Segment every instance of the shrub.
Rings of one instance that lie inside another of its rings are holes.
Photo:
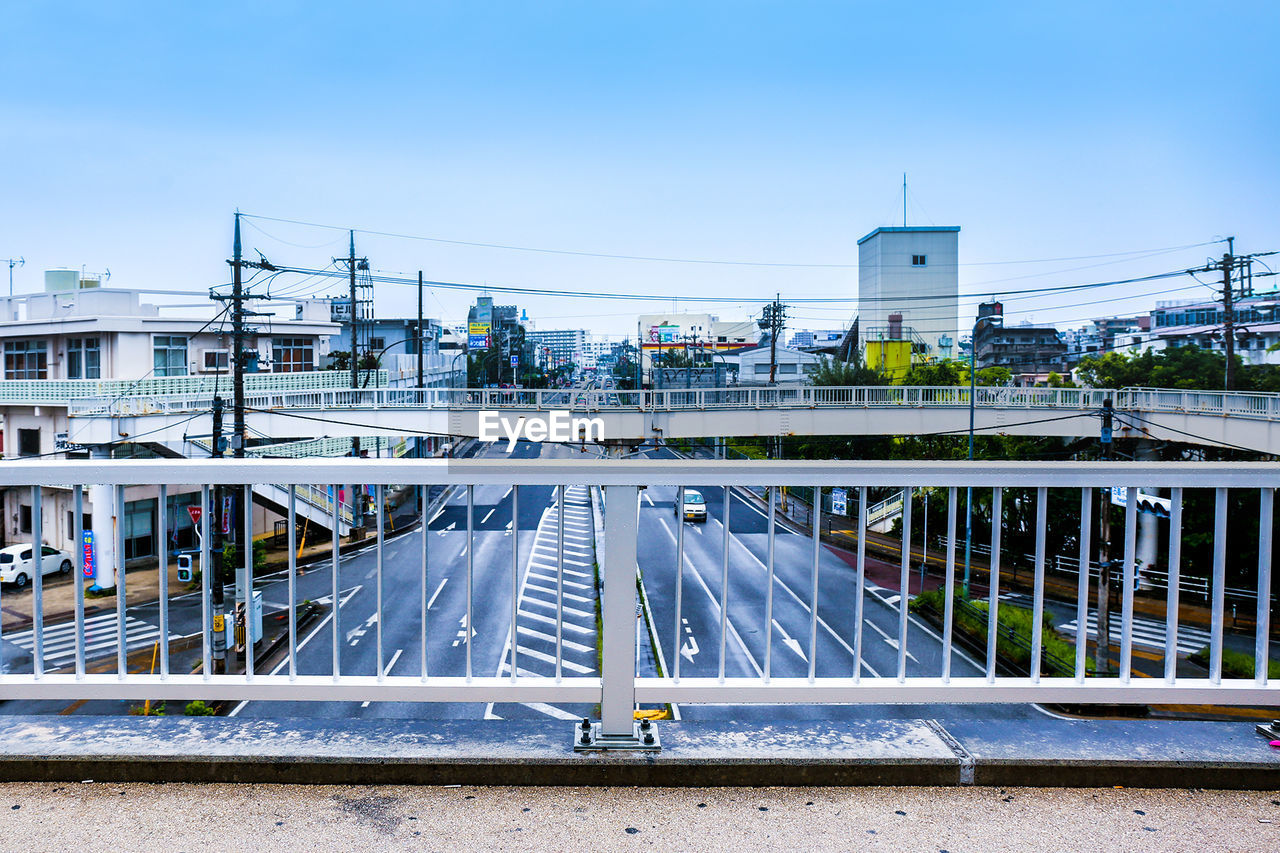
[[[215,709],[202,700],[194,700],[185,706],[184,713],[187,716],[215,716]]]
[[[1224,677],[1253,679],[1255,675],[1256,656],[1224,648],[1222,652],[1222,672]],[[1210,647],[1207,645],[1191,655],[1189,659],[1207,669],[1209,665],[1209,657]],[[1280,661],[1274,660],[1268,660],[1268,679],[1280,679]]]

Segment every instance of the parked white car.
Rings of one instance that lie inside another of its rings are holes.
[[[35,574],[32,556],[32,544],[19,544],[0,549],[0,582],[13,584],[20,589],[26,587]],[[61,551],[46,545],[42,547],[42,574],[60,573],[67,574],[73,570],[72,556],[69,552]]]

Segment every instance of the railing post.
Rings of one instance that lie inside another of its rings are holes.
[[[636,585],[639,490],[637,486],[605,486],[605,538],[608,544],[603,563],[602,638],[603,660],[602,667],[601,732],[604,737],[634,737],[634,713],[636,636]]]

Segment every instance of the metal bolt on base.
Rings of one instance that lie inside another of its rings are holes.
[[[1262,724],[1260,723],[1256,725],[1256,733],[1272,739],[1280,740],[1280,719],[1276,719],[1269,724]]]
[[[630,735],[606,735],[601,730],[601,722],[593,723],[584,718],[580,723],[574,726],[574,752],[595,751],[626,750],[656,752],[662,749],[656,726],[647,719],[636,722]]]

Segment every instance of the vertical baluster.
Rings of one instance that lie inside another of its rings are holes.
[[[160,637],[159,642],[160,675],[162,680],[166,680],[169,673],[169,599],[168,576],[168,524],[167,485],[160,485],[158,493],[159,562],[158,566],[159,622]]]
[[[1180,600],[1180,567],[1182,519],[1182,487],[1171,489],[1171,505],[1169,533],[1164,663],[1164,678],[1167,684],[1175,684],[1178,653],[1177,646]]]
[[[44,674],[44,656],[43,637],[44,631],[43,602],[43,578],[45,557],[43,553],[42,516],[42,486],[32,486],[32,526],[31,569],[33,576],[33,601],[32,606],[33,628],[33,675],[37,680]]]
[[[421,533],[420,541],[421,561],[420,619],[421,677],[424,682],[429,674],[428,648],[427,644],[428,630],[429,551],[430,519],[429,503],[430,487],[424,484],[421,488],[421,517],[420,521]]]
[[[1083,683],[1087,675],[1087,627],[1092,523],[1093,489],[1083,488],[1081,492],[1079,537],[1078,576],[1077,591],[1075,676],[1077,683]]]
[[[333,484],[331,556],[331,604],[332,626],[332,675],[335,682],[340,679],[341,640],[339,582],[340,550],[340,486]]]
[[[1270,627],[1271,567],[1274,510],[1274,488],[1262,488],[1260,492],[1260,503],[1258,573],[1255,637],[1255,681],[1260,686],[1267,685],[1270,653],[1269,639]]]
[[[1135,576],[1138,487],[1128,487],[1126,493],[1123,569],[1121,654],[1119,675],[1121,682],[1128,683],[1131,678],[1133,614]]]
[[[211,678],[213,664],[212,659],[211,612],[211,582],[210,577],[213,571],[211,561],[211,528],[210,485],[201,485],[200,540],[200,562],[201,588],[200,592],[201,606],[202,643],[201,671],[203,680],[207,681]],[[79,517],[79,507],[76,515]]]
[[[244,485],[242,489],[244,520],[244,547],[242,556],[245,575],[244,591],[245,641],[245,672],[246,680],[252,680],[254,676],[255,652],[252,630],[255,621],[253,617],[253,537],[252,485]]]
[[[126,586],[124,534],[125,508],[125,487],[118,484],[115,488],[116,494],[116,514],[115,534],[116,540],[115,557],[117,565],[116,578],[117,650],[117,667],[118,677],[122,680],[127,676],[127,647],[125,627],[126,613]]]
[[[1041,674],[1041,664],[1043,637],[1043,624],[1046,537],[1048,492],[1047,487],[1038,487],[1036,499],[1036,534],[1033,602],[1031,667],[1030,674],[1033,682],[1039,682]]]
[[[730,490],[728,486],[722,487],[723,497],[723,523],[722,584],[720,602],[720,633],[718,678],[722,683],[725,678],[727,623],[727,615],[729,571],[730,521]]]
[[[557,521],[557,570],[556,593],[556,652],[555,677],[558,683],[562,676],[563,660],[562,656],[563,644],[563,590],[565,535],[564,530],[565,504],[567,493],[566,487],[562,484],[559,488],[559,499]]]
[[[72,539],[75,556],[74,563],[75,579],[74,584],[75,606],[75,674],[77,679],[83,679],[85,672],[85,643],[84,576],[83,513],[83,486],[73,485],[73,534]]]
[[[511,574],[511,610],[510,615],[511,657],[509,678],[513,683],[517,680],[518,615],[519,581],[519,544],[518,485],[512,485],[512,551]],[[557,639],[557,648],[560,644]]]
[[[676,504],[677,533],[676,538],[676,568],[674,638],[673,646],[674,664],[674,677],[677,682],[680,676],[683,641],[682,626],[682,604],[684,547],[684,486],[677,487]]]
[[[375,581],[376,589],[376,626],[375,635],[376,657],[376,679],[381,682],[384,678],[383,619],[383,592],[385,531],[383,489],[382,483],[374,486],[375,507],[376,539]]]
[[[987,640],[986,680],[993,684],[996,674],[996,655],[998,624],[998,607],[1002,519],[1002,487],[993,487],[992,499],[991,552],[989,556],[988,629]]]
[[[767,579],[766,594],[764,668],[764,679],[767,684],[771,678],[771,656],[773,629],[773,601],[775,574],[775,546],[776,524],[775,499],[776,486],[767,486],[768,508]]]
[[[822,486],[815,486],[813,497],[812,558],[809,646],[810,651],[808,676],[810,683],[814,682],[816,675],[816,649],[818,618],[818,606],[821,515]]]
[[[474,485],[468,484],[466,492],[467,502],[466,578],[466,598],[465,607],[466,623],[463,631],[465,650],[465,675],[467,682],[472,679],[472,652],[471,633],[473,629],[473,591],[474,557],[473,537],[474,531]]]
[[[287,584],[288,606],[288,673],[290,680],[295,680],[297,675],[296,664],[297,643],[296,630],[297,617],[296,608],[296,576],[297,572],[296,561],[297,557],[296,550],[296,485],[288,484],[287,520]]]
[[[906,679],[906,655],[907,647],[906,640],[908,620],[907,611],[910,577],[910,551],[912,516],[912,498],[913,487],[908,487],[902,491],[902,528],[898,633],[897,666],[897,679],[900,684]]]
[[[958,492],[955,486],[948,488],[947,547],[944,587],[943,659],[942,666],[942,680],[949,683],[951,672],[952,642],[954,611],[955,553],[955,545],[957,518],[957,504]]]
[[[860,681],[862,662],[864,607],[865,599],[865,585],[867,514],[867,487],[859,487],[858,535],[857,544],[856,588],[854,630],[854,664],[853,675],[855,682]]]
[[[1215,520],[1212,571],[1212,596],[1209,680],[1216,685],[1221,682],[1224,621],[1224,610],[1228,492],[1227,488],[1216,488],[1215,493]]]

